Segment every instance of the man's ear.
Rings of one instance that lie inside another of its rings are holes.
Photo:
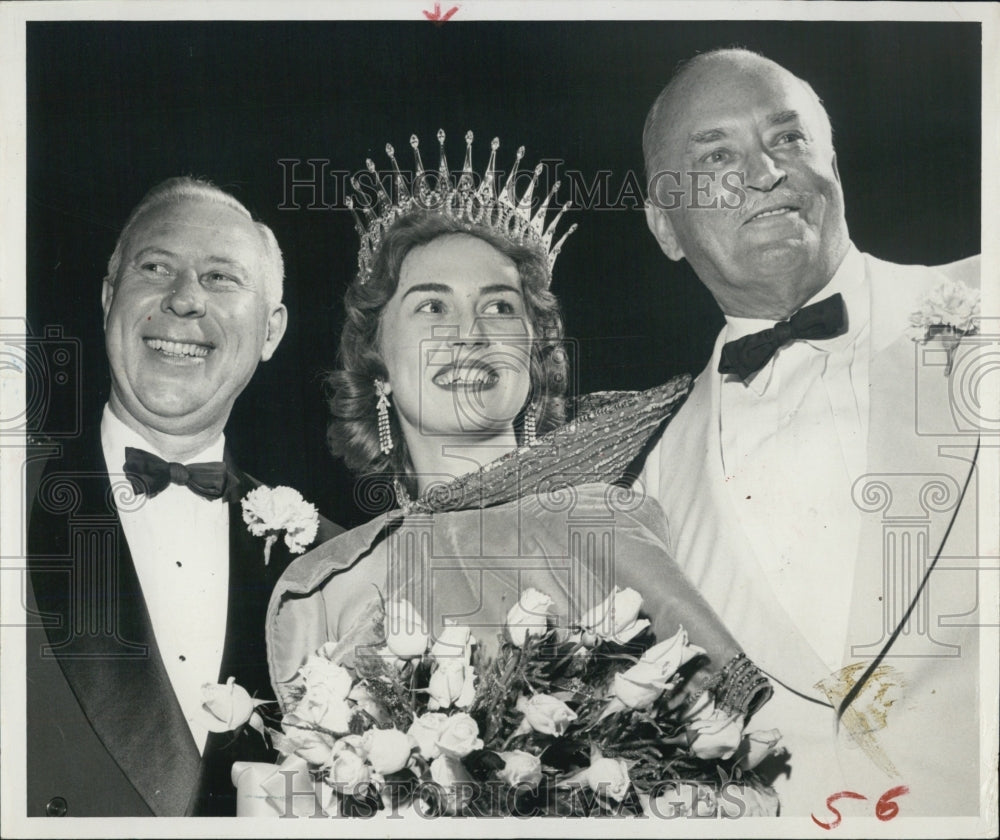
[[[841,184],[841,179],[839,173],[836,152],[834,152],[832,158],[832,169],[837,182]]]
[[[678,261],[684,257],[683,253],[667,213],[647,200],[645,206],[645,214],[648,227],[664,253],[672,260]]]
[[[283,304],[279,304],[270,314],[267,321],[267,335],[261,353],[261,361],[267,361],[272,357],[285,332],[287,325],[287,309]]]
[[[114,294],[114,287],[108,279],[103,280],[102,294],[103,326],[106,328],[108,317]]]

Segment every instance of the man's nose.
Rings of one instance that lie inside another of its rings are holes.
[[[191,267],[179,271],[174,282],[161,303],[161,309],[165,312],[170,312],[179,317],[199,317],[204,314],[205,310],[204,290],[201,285],[197,274]]]
[[[745,186],[760,191],[766,192],[772,190],[784,181],[787,175],[784,169],[777,165],[774,159],[767,151],[762,149],[748,157],[745,175]]]

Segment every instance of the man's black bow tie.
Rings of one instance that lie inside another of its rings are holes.
[[[123,469],[135,492],[151,498],[164,490],[171,483],[182,484],[198,495],[211,500],[222,498],[230,502],[234,494],[238,494],[238,481],[223,462],[207,462],[184,465],[176,462],[168,462],[154,454],[138,448],[125,447],[126,458]]]
[[[786,344],[799,339],[829,339],[841,334],[845,326],[844,302],[841,294],[837,293],[825,299],[801,309],[788,320],[779,322],[773,327],[726,343],[722,349],[718,370],[719,374],[736,373],[744,382],[754,373],[763,368],[779,349]]]

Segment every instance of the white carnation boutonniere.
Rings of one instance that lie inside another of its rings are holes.
[[[979,290],[971,288],[961,281],[948,280],[932,290],[922,302],[919,308],[910,314],[908,334],[912,340],[924,343],[935,338],[940,338],[946,347],[947,359],[944,373],[947,377],[951,372],[954,351],[963,336],[974,334],[979,330],[975,321],[980,315],[981,294]]]
[[[241,501],[244,521],[254,536],[265,537],[264,559],[266,566],[269,562],[271,549],[283,531],[285,543],[291,552],[296,554],[304,552],[317,536],[319,520],[317,509],[313,504],[307,502],[298,491],[286,486],[269,487],[261,486],[248,493]]]

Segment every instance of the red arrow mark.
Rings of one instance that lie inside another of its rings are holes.
[[[440,3],[434,2],[434,11],[423,10],[424,17],[438,25],[440,25],[451,18],[458,10],[459,6],[454,6],[444,13],[441,12]]]

